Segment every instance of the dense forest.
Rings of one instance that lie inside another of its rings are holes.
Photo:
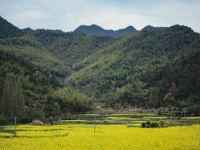
[[[107,37],[118,38],[126,36],[131,34],[137,31],[133,26],[129,26],[123,29],[115,30],[116,31],[112,30],[107,30],[100,27],[94,24],[93,25],[87,26],[83,25],[79,26],[76,30],[73,31],[76,33],[83,33],[94,36],[98,36],[103,37],[101,36]]]
[[[82,26],[78,28],[73,32],[65,32],[58,30],[47,30],[43,29],[33,30],[29,28],[23,29],[19,29],[1,17],[0,18],[0,110],[1,116],[9,117],[18,116],[37,118],[61,117],[71,113],[79,113],[93,110],[99,105],[106,108],[124,108],[128,107],[157,108],[174,107],[181,108],[192,114],[200,114],[200,34],[195,32],[190,28],[186,26],[176,25],[169,27],[158,27],[148,26],[139,31],[136,30],[132,27],[117,31],[105,30],[95,25],[86,27]]]

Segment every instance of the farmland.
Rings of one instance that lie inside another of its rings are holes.
[[[72,149],[74,150],[78,149],[82,150],[87,149],[101,149],[105,150],[109,149],[120,150],[126,149],[137,150],[150,149],[175,150],[198,150],[200,146],[200,132],[199,117],[184,117],[178,121],[174,117],[172,121],[168,116],[160,116],[153,114],[109,114],[104,115],[94,114],[82,114],[84,115],[75,116],[66,120],[62,120],[61,124],[57,125],[53,125],[35,126],[30,124],[24,125],[17,125],[17,133],[15,138],[13,135],[14,129],[13,125],[0,127],[0,150],[19,150],[23,149],[28,150],[33,150],[37,149],[48,150]],[[153,121],[163,121],[168,122],[168,127],[148,128],[141,128],[141,123],[146,120]],[[186,121],[186,123],[192,122],[196,121],[196,123],[185,126],[181,121]]]
[[[5,138],[13,135],[1,132],[0,137],[0,150],[19,150],[23,149],[30,150],[40,149],[47,150],[72,149],[113,149],[117,150],[128,149],[136,149],[134,150],[146,149],[181,150],[198,150],[200,146],[200,125],[182,126],[173,127],[165,128],[130,128],[125,125],[96,125],[96,130],[94,133],[94,125],[84,124],[70,124],[66,125],[41,126],[27,126],[23,125],[18,127],[18,132],[16,138]],[[7,131],[13,127],[6,127]]]

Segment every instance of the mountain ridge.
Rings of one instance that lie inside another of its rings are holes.
[[[9,22],[5,19],[0,16],[0,38],[3,38],[15,36],[21,36],[23,33],[20,29]]]
[[[117,38],[132,34],[133,33],[137,31],[133,26],[129,26],[125,28],[116,30],[113,30],[109,29],[111,30],[104,29],[101,27],[97,25],[93,24],[94,25],[88,25],[90,26],[84,25],[82,25],[75,29],[73,32],[78,33],[83,33],[88,34],[94,36],[105,36]]]

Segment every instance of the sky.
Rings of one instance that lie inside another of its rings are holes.
[[[106,29],[112,29],[116,30],[122,28],[124,28],[130,25],[134,26],[138,31],[147,25],[160,26],[170,26],[176,24],[185,25],[191,27],[195,32],[200,32],[200,0],[0,0],[0,16],[6,19],[13,24],[20,28],[30,27],[33,29],[43,28],[48,29],[60,29],[64,31],[72,31],[80,25],[87,25],[96,24]]]

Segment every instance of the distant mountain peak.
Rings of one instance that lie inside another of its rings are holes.
[[[167,30],[172,31],[181,31],[185,33],[194,32],[190,27],[183,25],[182,25],[177,24],[172,26]]]
[[[31,30],[33,29],[27,27],[27,28],[22,29],[23,32],[26,33],[31,33],[35,30]]]
[[[145,26],[142,30],[142,31],[149,32],[162,31],[167,29],[169,27],[155,27],[151,25],[149,25]]]
[[[82,25],[78,27],[78,28],[73,31],[77,33],[82,33],[94,36],[101,36],[110,37],[117,38],[121,37],[134,33],[136,31],[137,31],[133,26],[129,26],[123,29],[116,30],[114,31],[115,30],[110,30],[104,29],[101,27],[95,24],[93,24],[88,26],[86,25]]]
[[[95,24],[93,24],[89,26],[94,27],[95,27],[103,29],[103,28]],[[85,26],[86,26],[86,25],[85,24]]]
[[[90,24],[92,25],[81,25],[76,29],[81,28],[96,28],[103,29],[103,28],[95,24]]]
[[[131,29],[136,30],[133,26],[128,26],[124,29]]]
[[[4,38],[14,36],[18,36],[22,34],[23,32],[18,28],[12,24],[2,17],[0,15],[0,38]]]

